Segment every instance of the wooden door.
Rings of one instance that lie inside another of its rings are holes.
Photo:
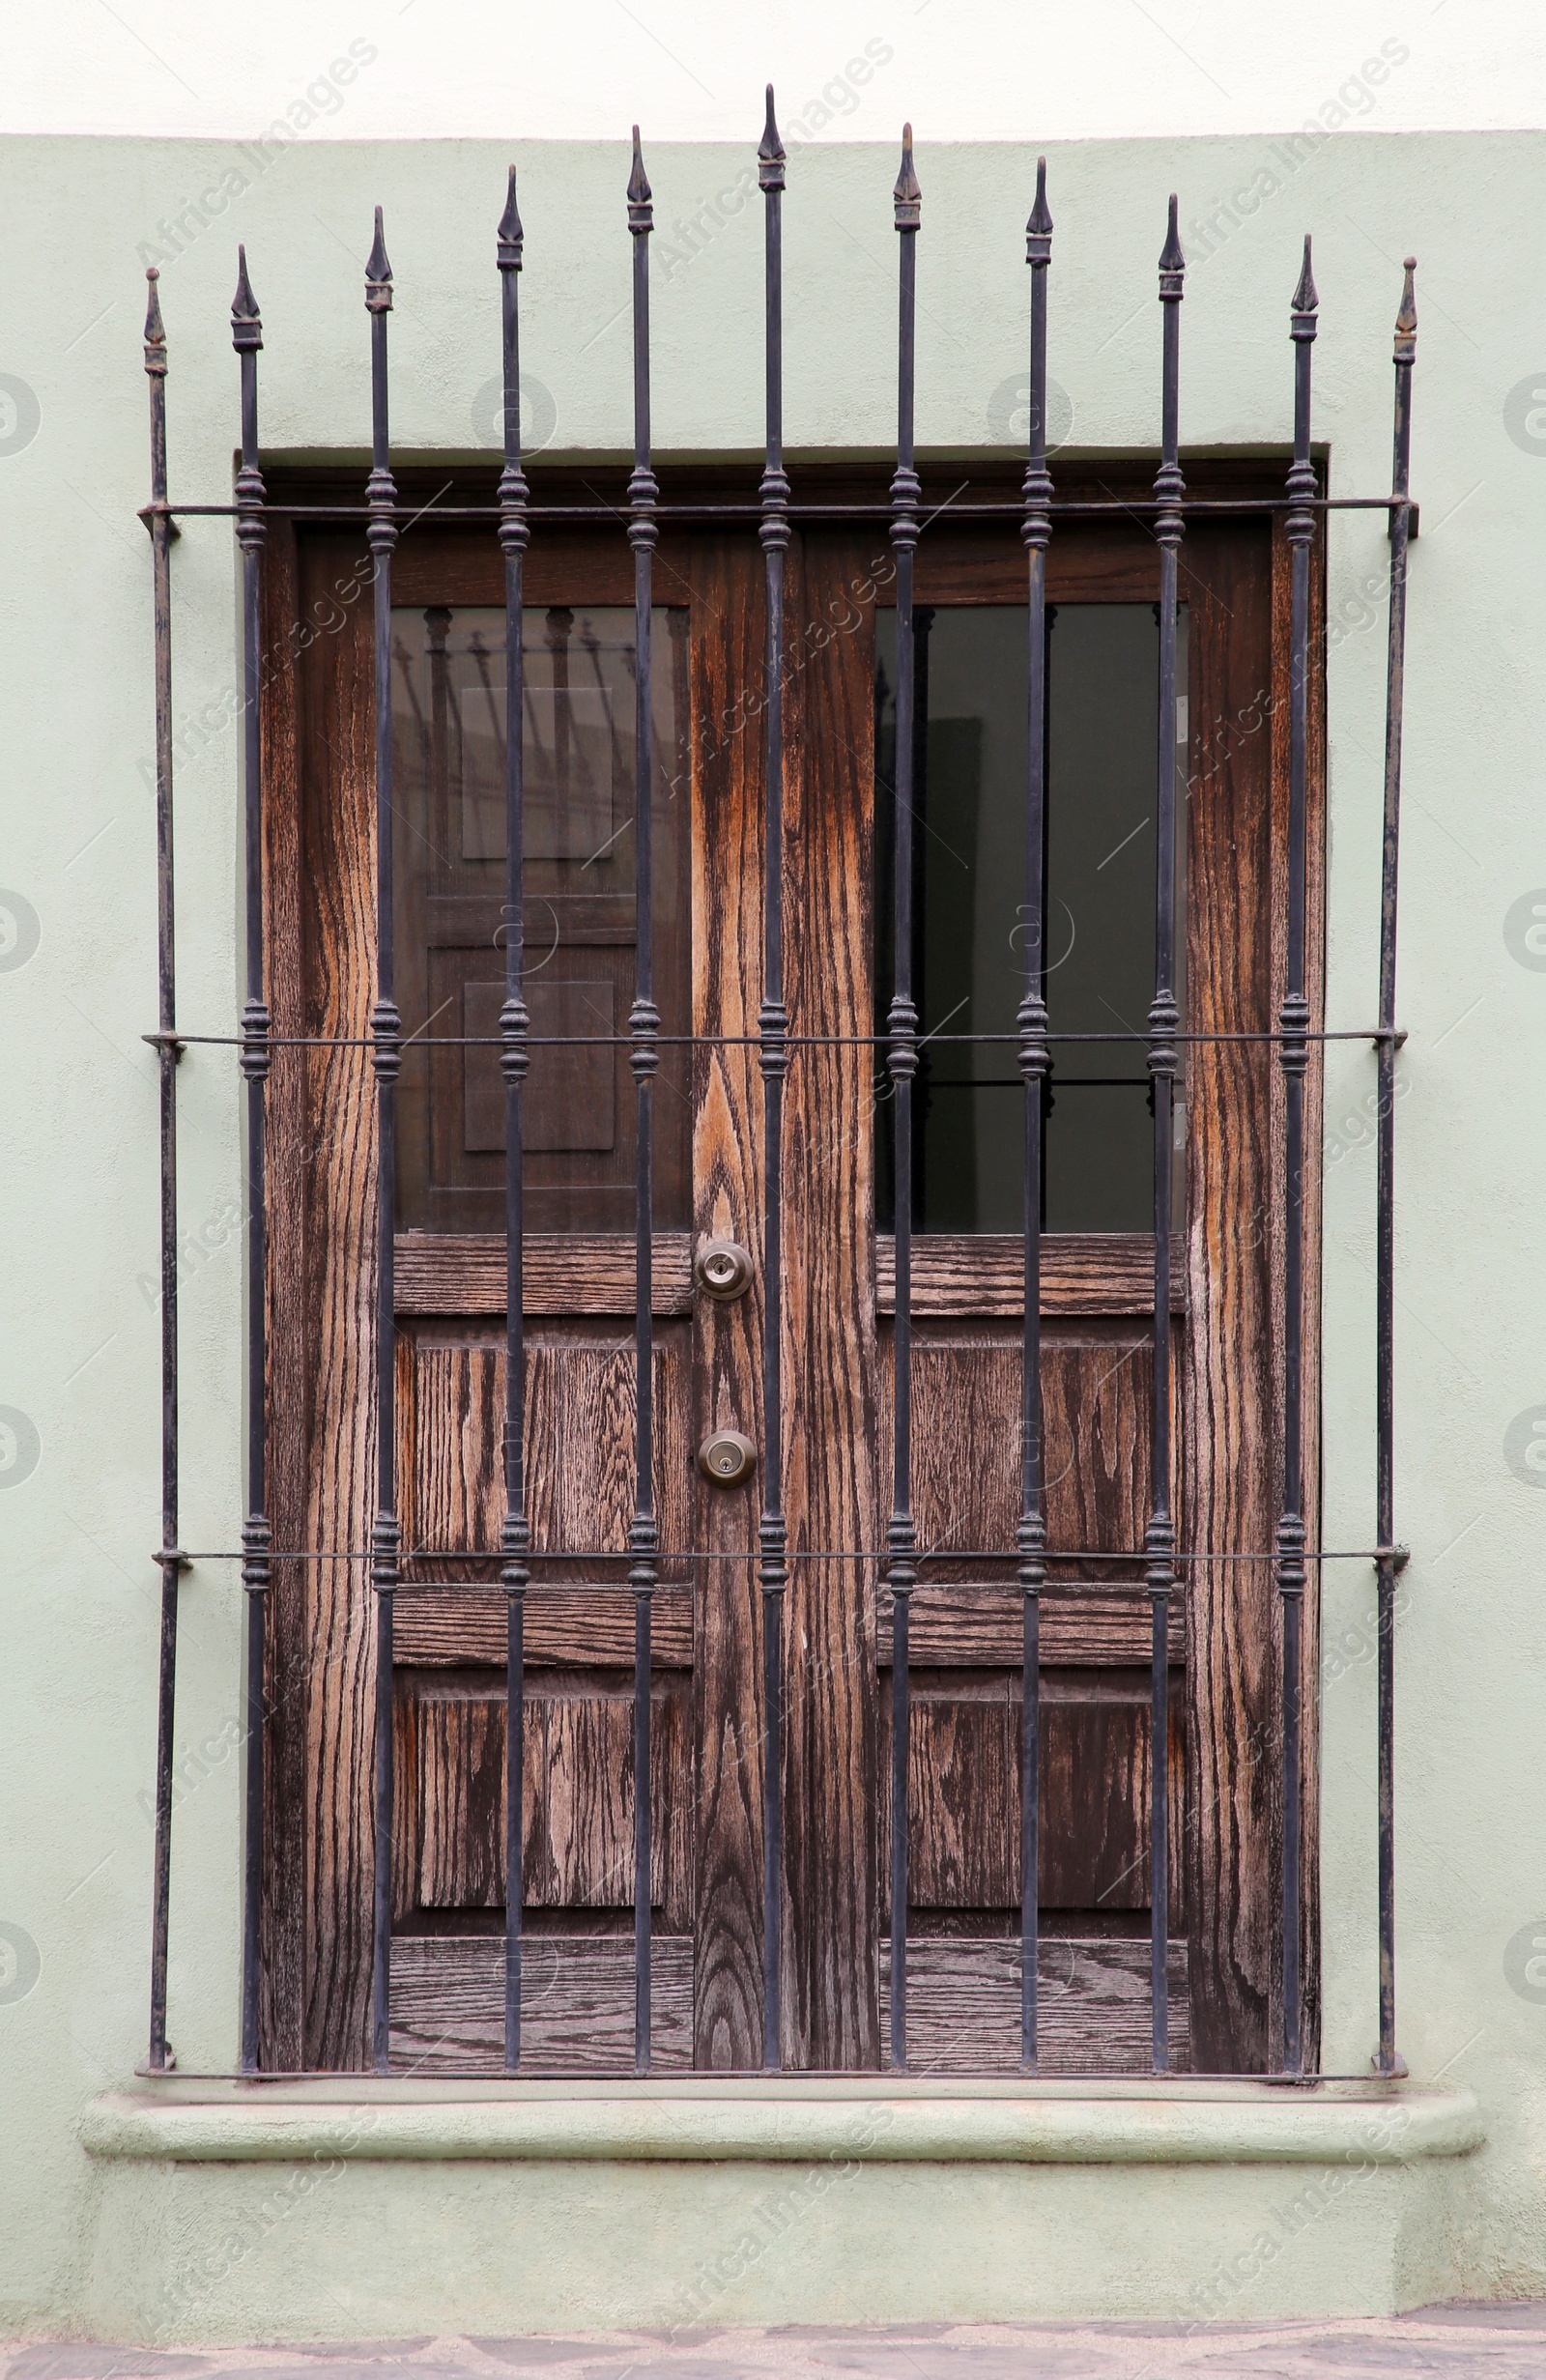
[[[393,2058],[424,2072],[497,2068],[502,2053],[504,1605],[490,1560],[503,1507],[502,1105],[492,1031],[502,992],[502,567],[493,541],[417,530],[394,566],[395,862],[404,1059],[395,1210],[400,1503],[407,1552],[394,1643]],[[656,2068],[752,2068],[762,2062],[761,1619],[756,1563],[759,1485],[710,1485],[696,1449],[719,1426],[761,1442],[762,1098],[754,1042],[761,994],[763,607],[756,537],[718,529],[663,534],[655,567],[656,993],[668,1038],[656,1095],[655,1473],[664,1549],[654,1605],[652,2061]],[[787,567],[785,939],[797,1039],[785,1097],[786,1602],[784,2065],[873,2068],[885,2037],[889,1625],[882,1562],[891,1395],[888,1129],[872,1033],[887,921],[875,912],[876,842],[888,833],[885,657],[892,568],[881,528],[807,529]],[[275,537],[269,581],[271,630],[292,656],[267,698],[270,932],[276,1032],[333,1043],[279,1073],[272,1097],[274,1520],[279,1543],[311,1550],[279,1565],[272,1607],[266,2054],[275,2066],[366,2062],[372,1899],[373,1634],[365,1565],[346,1554],[369,1542],[376,1194],[367,1035],[374,961],[369,569],[345,531]],[[535,1544],[545,1556],[627,1544],[634,1388],[633,1108],[622,1031],[633,986],[631,560],[615,531],[543,532],[527,562],[528,948],[534,1052],[527,1101],[528,1470]],[[1018,2059],[1018,1606],[1010,1553],[1018,1468],[1018,1192],[999,1162],[992,1047],[939,1042],[926,1073],[916,1217],[915,1510],[929,1552],[913,1618],[910,2062],[921,2070],[1014,2069]],[[1131,1554],[1142,1541],[1152,1250],[1134,1198],[1128,1089],[1064,1064],[1053,1099],[1105,1120],[1048,1133],[1045,1435],[1053,1547],[1083,1549],[1054,1576],[1044,1629],[1042,1903],[1045,2062],[1111,2070],[1147,2062],[1147,1608]],[[623,1564],[591,1559],[537,1563],[527,1620],[524,2061],[533,2072],[624,2072],[633,2060],[632,1601]],[[1172,1626],[1172,2027],[1176,2064],[1259,2065],[1269,2044],[1271,1602],[1266,1570],[1198,1564]],[[1024,580],[1017,541],[994,529],[930,533],[919,559],[919,597],[933,615],[924,831],[953,850],[921,909],[925,1033],[997,1029],[1004,986],[1024,965],[998,887],[1015,837],[1005,752],[990,748],[1016,637],[1023,710]],[[1237,1129],[1259,1097],[1270,1107],[1262,1052],[1193,1057],[1186,1089],[1178,1441],[1184,1549],[1269,1544],[1271,1230],[1243,1258],[1234,1219],[1272,1213],[1270,1138]],[[1199,535],[1189,546],[1188,1017],[1261,1030],[1273,996],[1274,704],[1265,732],[1242,734],[1245,684],[1273,686],[1272,578],[1262,530]],[[1112,701],[1140,708],[1154,550],[1140,533],[1054,548],[1050,887],[1100,920]],[[694,1288],[693,1250],[728,1237],[754,1253],[748,1295],[730,1305]],[[1070,1015],[1141,977],[1141,953],[1109,951],[1083,977]]]

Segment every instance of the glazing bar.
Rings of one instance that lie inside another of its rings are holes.
[[[157,864],[157,931],[159,1104],[162,1494],[160,1547],[156,1559],[161,1572],[153,1897],[149,2066],[154,2072],[165,2069],[171,1835],[179,1579],[189,1561],[179,1547],[179,1453],[176,1069],[183,1049],[175,1026],[175,935],[170,587],[170,542],[176,530],[165,509],[152,513]],[[153,506],[167,503],[165,385],[168,358],[155,267],[147,270],[148,298],[144,335],[144,367],[149,380]]]
[[[894,1488],[887,1536],[889,1580],[893,1596],[891,1848],[890,2066],[899,2072],[906,2067],[906,1976],[908,1875],[909,1633],[910,1595],[916,1575],[910,1460],[911,1371],[912,1087],[918,1065],[918,1017],[912,996],[912,890],[914,744],[913,557],[919,533],[920,485],[914,464],[915,266],[922,198],[913,164],[911,125],[906,125],[894,198],[894,224],[900,236],[898,464],[891,486],[890,539],[896,556],[897,662],[895,794],[895,973],[888,1025],[888,1063],[893,1084],[895,1149]]]
[[[652,226],[651,195],[635,125],[627,216],[633,244],[635,463],[629,483],[629,539],[635,559],[636,713],[636,990],[630,1017],[630,1059],[637,1094],[636,1218],[636,1484],[629,1578],[636,1597],[633,1769],[635,1835],[635,2069],[647,2074],[650,2062],[651,1851],[650,1739],[651,1618],[658,1540],[653,1477],[652,1377],[652,1090],[659,1060],[660,1017],[652,996],[652,870],[651,602],[658,486],[650,467],[648,241]]]
[[[765,326],[766,438],[759,535],[764,554],[766,617],[764,740],[765,824],[763,996],[759,1014],[759,1060],[764,1095],[763,1404],[765,1444],[759,1571],[763,1620],[763,2066],[768,2072],[780,2070],[783,1874],[784,1604],[787,1582],[787,1527],[783,1504],[782,1298],[783,1089],[788,1062],[783,956],[783,713],[784,558],[791,537],[787,512],[789,485],[783,467],[781,203],[787,161],[775,120],[773,87],[768,85],[766,125],[759,152],[759,179],[765,197]]]
[[[261,674],[261,565],[268,529],[261,510],[265,489],[258,464],[256,368],[262,342],[261,319],[247,275],[243,247],[239,247],[239,280],[232,306],[232,338],[241,375],[242,461],[237,479],[237,538],[242,553],[246,990],[239,1062],[247,1089],[247,1512],[243,1531],[243,1581],[246,1598],[246,1714],[242,2035],[242,2068],[254,2072],[259,2068],[260,1936],[263,1864],[267,1607],[271,1577],[272,1527],[266,1512],[267,1312],[266,1088],[270,1066],[270,1014],[265,996],[263,930]]]
[[[1046,719],[1047,714],[1045,561],[1051,528],[1045,444],[1046,284],[1053,226],[1045,197],[1045,158],[1038,158],[1035,203],[1027,224],[1027,262],[1031,271],[1030,419],[1022,533],[1028,557],[1028,674],[1025,896],[1027,985],[1018,1012],[1018,1064],[1024,1086],[1024,1293],[1021,1433],[1021,1515],[1017,1531],[1018,1579],[1023,1594],[1021,1779],[1021,2064],[1028,2073],[1038,2067],[1040,1598],[1045,1582],[1041,1361],[1042,1159],[1046,1080],[1050,1063],[1044,945]]]
[[[1283,1485],[1274,1571],[1282,1611],[1282,1730],[1281,1735],[1283,2068],[1292,2074],[1302,2071],[1303,2062],[1301,1957],[1301,1654],[1306,1539],[1303,1469],[1303,1369],[1304,1080],[1308,1058],[1309,1009],[1305,990],[1309,553],[1316,516],[1308,507],[1317,488],[1310,453],[1312,348],[1317,327],[1310,238],[1305,236],[1302,274],[1292,301],[1291,333],[1295,356],[1295,453],[1286,484],[1290,497],[1303,500],[1284,519],[1290,557],[1290,773],[1286,983],[1278,1018],[1285,1101],[1285,1194]]]
[[[1378,1741],[1379,2069],[1387,2074],[1405,2071],[1395,2049],[1393,1840],[1393,1602],[1397,1555],[1393,1540],[1393,1119],[1395,1089],[1395,998],[1400,784],[1410,499],[1411,386],[1416,348],[1415,258],[1408,257],[1393,343],[1395,377],[1387,723],[1385,771],[1379,1008],[1377,1186],[1377,1452]]]
[[[1168,1619],[1174,1576],[1175,1532],[1172,1511],[1170,1259],[1174,1094],[1180,1018],[1174,989],[1177,684],[1177,588],[1184,483],[1179,464],[1179,307],[1183,295],[1185,262],[1178,236],[1176,195],[1170,194],[1167,236],[1158,269],[1163,329],[1161,461],[1156,479],[1155,537],[1160,550],[1160,681],[1157,769],[1157,875],[1154,998],[1150,1007],[1148,1062],[1153,1097],[1155,1275],[1151,1516],[1145,1534],[1146,1579],[1152,1606],[1151,1740],[1151,1977],[1154,2069],[1161,2073],[1168,2067]]]
[[[394,998],[392,843],[394,825],[390,662],[391,557],[399,534],[393,515],[395,489],[389,465],[387,391],[387,316],[392,306],[392,281],[378,206],[373,247],[366,267],[366,303],[371,325],[372,402],[372,469],[367,484],[367,539],[373,559],[376,765],[376,861],[377,996],[371,1018],[378,1111],[377,1391],[377,1496],[372,1536],[371,1575],[377,1610],[375,1833],[372,2034],[374,2069],[386,2073],[388,2064],[393,1823],[393,1597],[399,1575],[400,1529],[396,1511],[394,1260],[395,1088],[401,1062],[401,1019]]]
[[[527,513],[528,485],[521,467],[519,344],[519,282],[524,244],[512,164],[505,210],[497,230],[497,252],[501,286],[504,449],[499,535],[505,564],[506,827],[505,999],[501,1014],[501,1064],[505,1089],[506,1284],[506,1406],[504,1439],[505,1512],[501,1530],[501,1581],[507,1597],[504,2063],[512,2074],[520,2065],[522,1945],[524,1887],[524,1622],[530,1534],[525,1497],[524,1436],[525,1402],[523,1161],[523,1085],[530,1065],[529,1016],[524,997],[524,700],[523,567],[530,533]]]

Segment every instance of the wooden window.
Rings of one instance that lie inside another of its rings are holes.
[[[394,2051],[431,2070],[490,2071],[502,2045],[504,1612],[497,1567],[503,1417],[502,1111],[493,1048],[501,982],[502,565],[492,536],[420,525],[394,566],[401,1093],[396,1348],[405,1562],[395,1630]],[[923,756],[920,985],[930,1069],[919,1106],[913,1480],[921,1544],[932,1555],[914,1596],[910,2052],[921,2070],[1015,2069],[1017,2059],[1019,1099],[1009,1047],[944,1040],[1009,1030],[1027,961],[1016,938],[1024,738],[1024,559],[1013,522],[932,522],[918,552],[918,600],[930,613]],[[889,1477],[892,1189],[870,1036],[885,976],[892,572],[882,526],[798,528],[787,562],[786,938],[793,1032],[786,1105],[787,1596],[784,2060],[791,2068],[874,2067],[885,2039],[889,1608],[878,1559]],[[761,1236],[762,559],[751,531],[664,526],[655,566],[657,994],[667,1042],[657,1099],[656,1475],[664,1550],[654,1629],[654,2060],[658,2069],[761,2063],[760,1620],[754,1562],[758,1493],[702,1479],[694,1461],[715,1426],[760,1438],[759,1290],[722,1305],[693,1288],[696,1240],[722,1235],[757,1251]],[[632,982],[632,563],[617,530],[536,519],[527,567],[529,1477],[536,1546],[581,1554],[626,1545],[634,1379],[631,1104],[624,1050]],[[1046,1144],[1044,1430],[1053,1569],[1043,1609],[1043,2067],[1147,2068],[1149,1147],[1141,1046],[1059,1044]],[[1171,1938],[1173,2063],[1260,2071],[1277,2056],[1273,1569],[1278,1466],[1272,1371],[1281,1328],[1278,1072],[1265,1041],[1187,1044],[1177,1139],[1177,1502],[1184,1588],[1172,1629]],[[277,1566],[272,1607],[265,2063],[357,2067],[369,2061],[373,1633],[365,1564],[329,1558],[369,1541],[375,1183],[368,1051],[319,1047],[272,1084],[272,1454]],[[525,2060],[534,2072],[623,2072],[632,2061],[632,1610],[616,1563],[537,1563],[527,1621]],[[1142,527],[1058,527],[1049,553],[1048,996],[1054,1033],[1143,1025],[1152,961],[1155,546]],[[1287,841],[1286,549],[1265,511],[1190,527],[1182,552],[1187,702],[1182,875],[1185,1028],[1265,1034],[1281,997],[1280,899]],[[264,720],[272,1000],[277,1032],[365,1036],[373,997],[369,577],[357,533],[274,525],[267,583],[270,647],[296,653],[270,680]],[[1305,1731],[1307,2038],[1314,2049],[1313,1723]],[[1320,872],[1318,724],[1312,721],[1311,919]],[[1312,1022],[1319,1023],[1319,932],[1312,933]]]

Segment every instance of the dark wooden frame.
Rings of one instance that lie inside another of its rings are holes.
[[[1206,1098],[1225,1161],[1208,1166],[1203,1133],[1191,1131],[1186,1261],[1175,1269],[1182,1333],[1182,1543],[1259,1548],[1260,1563],[1194,1563],[1186,1603],[1189,1799],[1185,1846],[1195,2065],[1251,2072],[1277,2056],[1277,1622],[1269,1554],[1280,1459],[1275,1415],[1282,1288],[1281,1086],[1266,1044],[1191,1049],[1188,1107]],[[277,1560],[270,1609],[262,2055],[272,2069],[368,2062],[373,1632],[346,1563]],[[265,871],[273,1033],[368,1034],[369,930],[351,946],[330,899],[340,875],[369,862],[371,679],[337,628],[365,603],[369,580],[358,532],[328,531],[339,569],[317,578],[314,532],[273,520],[265,570]],[[364,1049],[318,1048],[276,1061],[270,1089],[270,1468],[275,1545],[318,1546],[324,1511],[353,1546],[368,1542],[369,1417],[369,1269],[347,1280],[337,1259],[339,1234],[367,1232],[375,1195]],[[1249,787],[1249,846],[1233,873],[1191,884],[1187,909],[1192,1029],[1270,1030],[1281,992],[1287,802],[1287,559],[1280,525],[1264,511],[1238,522],[1196,521],[1181,553],[1183,599],[1210,608],[1214,632],[1190,640],[1193,789]],[[791,1622],[817,1649],[805,1685],[791,1677],[787,1877],[806,1919],[786,1925],[786,2062],[835,2068],[879,2061],[874,1994],[873,1721],[849,1682],[882,1658],[884,1619],[808,1563],[790,1592]],[[698,1886],[742,1906],[694,2016],[698,2062],[755,2066],[760,2048],[759,1825],[755,1800],[759,1617],[750,1565],[705,1563],[698,1598]],[[701,803],[742,849],[744,919],[757,916],[761,823],[759,737],[698,740],[701,723],[759,671],[763,627],[754,599],[712,651],[693,637],[695,1031],[753,1032],[761,966],[755,935],[720,934],[700,961]],[[841,1407],[858,1446],[875,1441],[873,1336],[887,1310],[885,1244],[873,1245],[863,1065],[836,1051],[791,1075],[791,1145],[799,1147],[802,1071],[815,1118],[853,1106],[852,1161],[823,1185],[789,1170],[790,1246],[817,1204],[844,1239],[840,1271],[864,1290],[848,1320],[853,1368],[841,1380],[816,1379],[798,1340],[802,1303],[822,1286],[789,1280],[790,1406]],[[791,948],[817,934],[845,953],[847,994],[868,1012],[870,954],[865,770],[852,772],[857,808],[807,820],[796,793],[808,743],[865,743],[868,721],[834,719],[815,676],[787,704]],[[718,1116],[714,1144],[699,1147],[696,1228],[707,1232],[732,1210],[758,1246],[760,1094],[754,1050],[695,1051],[695,1108]],[[705,1316],[690,1296],[690,1234],[661,1234],[656,1252],[656,1309],[693,1318],[701,1431],[726,1402],[755,1416],[759,1379],[758,1299]],[[925,537],[917,563],[920,601],[1022,601],[1025,568],[1009,524],[961,522]],[[1156,576],[1147,530],[1059,524],[1047,558],[1049,598],[1131,599]],[[919,1315],[1012,1315],[1018,1247],[921,1242],[916,1261]],[[434,1314],[465,1296],[468,1310],[502,1310],[502,1246],[471,1239],[399,1253],[402,1311]],[[1140,1315],[1149,1258],[1142,1238],[1100,1253],[1045,1243],[1046,1310]],[[1310,1593],[1304,1629],[1303,1908],[1306,2061],[1319,2050],[1317,1595]],[[500,550],[425,525],[404,537],[397,579],[451,602],[499,600]],[[1324,1019],[1323,565],[1313,553],[1308,985],[1313,1031]],[[1307,1080],[1306,1474],[1312,1554],[1318,1538],[1320,1065],[1317,1046]],[[825,1544],[875,1544],[873,1479],[862,1462],[791,1483],[791,1512]],[[733,538],[667,530],[656,561],[659,596],[711,610],[728,592]],[[827,571],[837,584],[883,550],[878,523],[814,534],[788,573],[791,620]],[[563,531],[566,576],[584,568],[590,601],[629,600],[633,567],[624,537],[611,527]],[[583,1260],[596,1315],[631,1306],[632,1263],[603,1234]],[[1277,495],[1281,476],[1258,465],[1190,469],[1192,494]],[[871,502],[880,483],[870,475],[805,473],[798,494]],[[275,503],[358,498],[356,481],[301,476],[271,486]],[[325,748],[349,799],[323,815],[307,801]],[[328,717],[301,703],[302,646],[320,647]],[[664,1651],[693,1618],[680,1589],[664,1591],[657,1627]],[[664,473],[667,502],[748,490]],[[1060,493],[1140,492],[1137,473],[1061,485]],[[790,995],[816,1031],[825,973]],[[530,601],[543,601],[540,511],[528,570]],[[966,495],[1013,499],[1014,483],[979,473]],[[574,494],[575,482],[535,476],[537,505]],[[528,1254],[533,1312],[543,1311],[543,1251]],[[726,1515],[711,1502],[694,1523],[708,1549]],[[471,473],[444,501],[482,501],[492,488]],[[1264,685],[1245,687],[1251,646],[1271,655]]]

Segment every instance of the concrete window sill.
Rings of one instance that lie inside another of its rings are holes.
[[[744,2079],[709,2075],[644,2082],[486,2082],[473,2087],[352,2076],[255,2083],[173,2078],[97,2098],[85,2108],[80,2141],[92,2157],[164,2163],[478,2160],[762,2163],[827,2160],[863,2164],[1262,2165],[1319,2163],[1377,2165],[1464,2154],[1485,2137],[1473,2093],[1407,2084],[1135,2081],[1130,2083],[963,2081],[878,2077]]]

